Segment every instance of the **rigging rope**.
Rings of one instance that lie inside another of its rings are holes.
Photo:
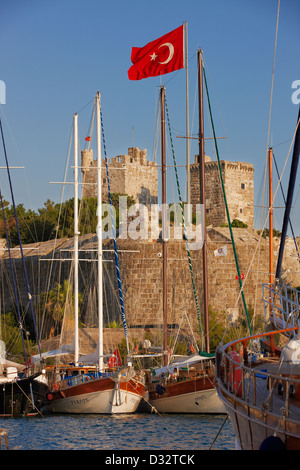
[[[192,283],[194,296],[196,304],[197,311],[200,328],[203,343],[203,331],[200,310],[196,290],[193,270],[192,266],[191,257],[188,240],[186,232],[186,228],[184,216],[184,212],[183,205],[180,188],[175,155],[172,136],[168,109],[166,96],[165,101],[167,117],[167,120],[169,132],[173,159],[175,171],[177,188],[180,204],[182,216],[184,232],[183,236],[186,243],[186,248],[188,256],[189,267],[191,276]]]
[[[279,181],[282,195],[285,206],[286,204],[286,200],[283,189],[277,164],[274,153],[273,151],[273,158],[275,165],[276,171]],[[296,250],[299,262],[300,262],[300,255],[296,239],[293,228],[292,223],[290,217],[289,218],[289,222]]]
[[[263,194],[263,200],[264,198],[265,190],[267,178],[267,168],[268,152],[270,136],[271,116],[272,109],[273,91],[274,86],[275,68],[276,52],[277,46],[278,28],[279,22],[280,4],[280,0],[278,0],[277,15],[276,25],[275,40],[274,46],[273,63],[272,74],[271,89],[270,96],[269,113],[268,124],[267,141],[267,145],[265,161],[264,183]],[[261,224],[262,226],[263,216],[263,209],[262,207],[261,214]]]
[[[22,342],[25,360],[25,362],[27,362],[27,358],[25,345],[24,334],[24,330],[21,318],[20,309],[18,298],[16,282],[14,271],[11,254],[11,250],[10,245],[6,219],[5,214],[2,194],[0,189],[0,195],[2,210],[5,229],[7,244],[9,256],[10,265],[13,282],[14,293],[15,295],[17,312],[19,324],[19,326],[21,333]]]
[[[100,109],[101,129],[102,133],[105,162],[107,178],[108,187],[109,201],[111,209],[111,219],[113,235],[114,250],[116,270],[117,274],[117,279],[119,292],[119,296],[121,308],[121,313],[125,335],[127,348],[127,352],[129,353],[128,335],[127,330],[127,326],[125,312],[123,297],[122,285],[119,266],[119,260],[116,239],[116,230],[114,225],[113,210],[111,194],[109,174],[108,166],[108,162],[106,148],[106,144],[104,134],[104,129],[102,112]]]
[[[221,166],[220,161],[218,148],[214,125],[211,108],[209,95],[206,77],[205,70],[203,67],[203,72],[208,103],[208,105],[213,134],[214,141],[216,152],[219,170],[222,188],[224,200],[228,222],[231,238],[234,254],[235,260],[238,276],[239,283],[245,311],[250,335],[252,335],[251,325],[250,323],[247,306],[246,304],[241,276],[237,255],[233,234],[232,227],[230,219],[229,210],[227,203],[227,201],[224,184]]]
[[[38,334],[37,331],[35,316],[30,289],[27,273],[24,257],[21,238],[20,233],[18,220],[17,216],[15,203],[11,180],[9,167],[4,137],[1,119],[0,120],[0,124],[2,139],[4,153],[7,170],[8,177],[11,195],[12,199],[17,230],[20,247],[21,256],[22,260],[24,273],[26,284],[28,297],[31,309],[31,312],[35,331],[37,342],[39,353],[41,357],[41,352]]]

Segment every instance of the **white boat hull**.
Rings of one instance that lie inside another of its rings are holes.
[[[141,396],[127,392],[117,393],[118,398],[114,390],[103,390],[105,391],[96,392],[83,395],[77,395],[59,400],[56,400],[51,403],[49,407],[49,411],[56,413],[97,414],[112,414],[131,413],[135,412],[141,400]]]
[[[67,380],[53,386],[51,391],[48,394],[48,407],[50,412],[59,413],[67,413],[80,414],[84,413],[105,414],[112,414],[131,413],[135,412],[141,400],[146,395],[146,388],[144,383],[133,377],[127,377],[116,378],[118,377],[92,378],[88,380],[86,376],[75,378],[69,384]],[[76,380],[82,381],[79,384]]]
[[[191,414],[195,413],[220,414],[226,413],[225,407],[219,398],[215,390],[205,390],[205,391],[189,393],[168,397],[162,399],[152,400],[150,403],[159,413],[189,413]]]

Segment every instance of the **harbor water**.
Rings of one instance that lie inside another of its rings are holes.
[[[9,450],[54,450],[58,451],[65,450],[134,451],[151,450],[155,451],[172,450],[184,451],[191,450],[196,451],[209,450],[212,446],[212,450],[235,450],[235,441],[232,426],[228,418],[225,422],[226,415],[167,415],[140,413],[141,414],[107,416],[103,415],[62,415],[56,414],[34,417],[12,418],[0,418],[0,428],[6,430]],[[0,447],[4,449],[3,440]]]

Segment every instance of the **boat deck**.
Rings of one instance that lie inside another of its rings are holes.
[[[254,404],[262,409],[266,408],[270,411],[276,414],[280,414],[287,413],[291,419],[296,419],[300,420],[300,365],[288,365],[284,364],[280,366],[278,361],[266,360],[252,368],[253,373],[246,372],[244,380],[244,397],[248,403]]]
[[[269,436],[277,435],[284,442],[286,447],[291,446],[300,450],[299,424],[300,420],[300,364],[280,364],[279,358],[265,358],[247,366],[229,361],[228,355],[222,364],[222,381],[219,374],[217,378],[217,393],[225,405],[239,440],[243,449],[259,449],[262,442]]]

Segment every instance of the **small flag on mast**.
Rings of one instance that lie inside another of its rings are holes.
[[[108,363],[107,363],[110,368],[115,368],[122,365],[122,361],[118,347],[113,353],[111,357],[109,358]]]
[[[226,245],[224,246],[219,248],[215,250],[214,251],[214,256],[227,256],[227,247]]]
[[[241,280],[244,280],[244,273],[241,273],[240,276]],[[236,277],[237,281],[239,278],[239,277],[237,274]]]

